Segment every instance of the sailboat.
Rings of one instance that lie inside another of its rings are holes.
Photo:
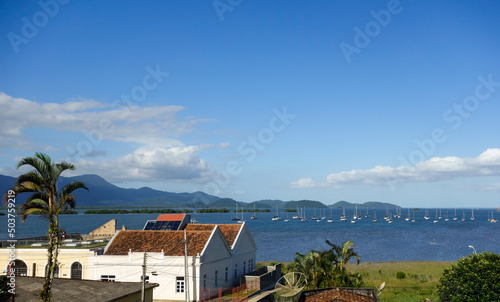
[[[436,220],[435,218],[434,223],[437,223],[438,221],[438,217],[437,208],[436,210]]]
[[[494,219],[493,215],[493,211],[491,211],[491,218],[490,222],[492,223],[496,223],[498,221]]]
[[[425,213],[424,219],[429,220],[430,219],[428,210],[426,210]]]
[[[333,210],[331,207],[331,215],[330,219],[327,220],[328,223],[332,223],[334,221],[333,218]]]
[[[303,212],[301,216],[302,216],[301,219],[301,221],[307,221],[305,207],[303,208]]]
[[[340,219],[342,221],[347,221],[347,219],[345,215],[345,207],[343,207],[343,214]]]
[[[377,222],[376,215],[376,211],[374,211],[373,222]]]
[[[472,215],[470,219],[472,220],[476,219],[474,217],[474,211],[472,207]]]
[[[277,204],[276,209],[277,209],[276,216],[275,216],[271,219],[274,221],[282,220],[281,219],[279,216],[278,210],[278,206]]]
[[[257,219],[256,215],[255,211],[256,213],[255,205],[254,203],[254,215],[250,218],[253,220]]]
[[[463,210],[463,216],[462,221],[463,221],[467,220],[465,218],[465,210]]]
[[[369,218],[369,212],[368,214],[369,209],[367,205],[367,213],[365,214],[365,218]]]
[[[448,209],[446,212],[446,216],[445,220],[446,222],[449,221],[448,214]]]
[[[388,223],[393,223],[393,221],[391,217],[392,215],[392,211],[386,220]]]
[[[313,220],[317,220],[316,215],[316,208],[314,208],[314,215],[311,219]]]
[[[285,222],[289,222],[290,220],[288,216],[288,211],[287,213],[287,218],[283,221]]]
[[[357,205],[356,203],[355,211],[353,215],[353,220],[352,218],[351,223],[356,223],[358,219],[357,212]]]
[[[455,215],[453,219],[454,221],[458,220],[456,212],[456,207],[455,210]]]
[[[411,217],[410,212],[410,208],[408,208],[408,215],[405,219],[405,221],[410,221],[410,215]]]
[[[242,208],[241,213],[241,219],[236,222],[240,224],[241,224],[245,222],[243,218],[243,214],[244,212]]]
[[[236,207],[235,214],[236,212],[236,217],[234,217],[233,216],[232,221],[238,221],[238,222],[242,220],[239,218],[238,217],[238,205],[236,202]]]
[[[415,209],[413,212],[413,217],[412,222],[415,222]]]
[[[299,211],[299,207],[297,205],[297,215],[296,215],[291,218],[296,219],[300,219]]]

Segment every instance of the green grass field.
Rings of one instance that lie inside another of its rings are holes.
[[[379,297],[381,301],[386,302],[399,301],[403,302],[408,301],[422,301],[428,298],[432,300],[439,301],[436,286],[445,267],[451,266],[454,262],[416,261],[405,261],[403,262],[366,262],[359,265],[349,264],[348,270],[360,273],[363,277],[363,282],[366,287],[378,287],[385,281],[385,287]]]
[[[396,261],[392,262],[363,262],[359,265],[351,263],[347,265],[347,270],[361,274],[363,278],[363,287],[372,288],[377,288],[385,281],[385,287],[378,298],[383,302],[412,302],[423,301],[427,298],[435,301],[439,301],[436,289],[437,284],[445,267],[451,266],[454,262],[418,261]],[[264,262],[257,265],[271,265],[271,262]],[[398,272],[401,272],[397,278]]]

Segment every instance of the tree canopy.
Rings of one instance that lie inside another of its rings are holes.
[[[346,264],[356,258],[358,265],[360,261],[359,255],[354,251],[355,245],[351,241],[347,241],[340,245],[333,244],[327,240],[326,242],[331,248],[325,251],[318,251],[312,250],[305,255],[297,253],[293,263],[288,266],[288,270],[304,273],[308,281],[307,289],[313,289],[327,287],[360,287],[362,279],[360,275],[351,273],[346,270]]]
[[[442,275],[438,284],[438,291],[441,301],[448,301],[467,302],[472,301],[500,301],[500,255],[492,252],[482,252],[484,253],[471,255],[468,257],[462,258],[454,265],[444,270]]]

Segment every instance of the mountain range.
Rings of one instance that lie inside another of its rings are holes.
[[[260,208],[289,208],[293,209],[298,208],[325,208],[329,207],[338,208],[354,208],[356,204],[343,201],[328,206],[318,201],[308,200],[287,201],[266,199],[247,203],[228,198],[222,198],[199,191],[191,193],[176,193],[157,190],[147,187],[143,187],[138,189],[124,188],[119,187],[110,183],[100,176],[91,174],[70,177],[65,177],[61,176],[58,184],[60,188],[69,183],[75,181],[81,181],[89,188],[89,192],[83,189],[74,190],[78,208],[94,207],[113,207],[117,208],[128,207],[193,208],[234,208],[237,204],[239,208]],[[6,192],[14,186],[16,178],[4,175],[0,175],[0,192]],[[357,205],[361,207],[380,208],[385,208],[386,206],[395,207],[395,205],[377,202],[365,202],[367,203]],[[16,197],[16,203],[19,204],[26,201],[27,193]]]

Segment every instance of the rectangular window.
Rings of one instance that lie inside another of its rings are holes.
[[[238,276],[237,265],[237,264],[235,264],[234,269],[234,277],[236,280]]]
[[[184,293],[185,287],[185,282],[184,277],[176,277],[176,293]]]
[[[247,274],[246,273],[246,261],[244,261],[243,264],[243,275]]]
[[[116,280],[116,276],[114,275],[101,275],[100,280],[101,281],[111,282],[115,282]]]
[[[249,259],[248,267],[249,271],[252,271],[253,269],[253,259],[251,259],[250,261]]]
[[[204,275],[203,276],[203,288],[206,289],[206,284],[207,278],[206,274]]]
[[[225,270],[225,282],[229,281],[228,280],[228,267],[226,267]]]
[[[218,287],[218,271],[216,270],[214,275],[215,283],[215,287]]]

